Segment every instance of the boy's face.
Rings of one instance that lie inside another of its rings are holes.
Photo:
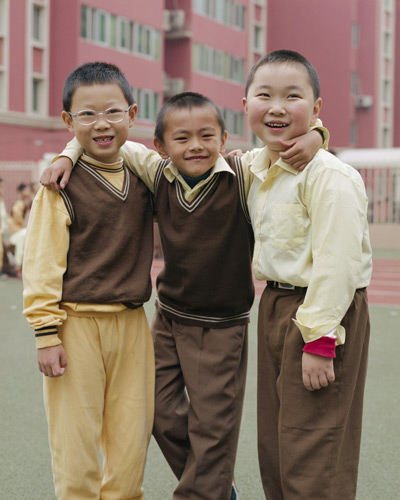
[[[269,63],[259,67],[255,75],[254,80],[249,89],[247,97],[243,99],[245,112],[248,117],[250,127],[269,149],[271,153],[275,152],[277,154],[286,148],[279,143],[307,133],[309,127],[318,117],[322,102],[320,98],[315,100],[307,69],[299,63]]]
[[[221,127],[218,121],[216,113],[213,107],[207,104],[203,106],[170,110],[165,117],[165,127],[163,143],[155,139],[154,143],[159,153],[164,159],[169,158],[182,174],[195,178],[202,176],[215,165],[220,153],[224,152],[227,133],[222,134]]]
[[[76,137],[84,149],[86,154],[96,160],[106,163],[113,163],[119,160],[119,149],[124,144],[128,137],[129,128],[132,127],[136,115],[137,105],[132,105],[129,111],[124,114],[122,121],[115,123],[108,122],[103,114],[98,116],[96,122],[90,125],[84,125],[78,122],[78,120],[65,111],[62,112],[62,117],[67,127]],[[72,98],[71,109],[71,113],[75,114],[83,110],[91,110],[100,113],[110,108],[116,108],[127,109],[129,106],[120,87],[117,83],[109,83],[105,84],[82,85],[76,88]]]

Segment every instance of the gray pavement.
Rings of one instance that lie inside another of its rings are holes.
[[[0,280],[0,441],[1,445],[0,462],[0,500],[54,500],[46,425],[42,401],[42,378],[36,367],[36,356],[33,335],[21,313],[22,303],[22,284],[17,279]],[[374,305],[371,309],[372,332],[364,416],[364,425],[357,500],[400,500],[400,391],[398,386],[400,378],[400,308]],[[249,369],[246,398],[235,474],[241,500],[264,500],[258,470],[256,450],[256,364],[255,360],[256,338],[256,313],[258,300],[253,309],[250,333]],[[171,499],[176,482],[154,441],[150,445],[145,481],[146,500],[160,500]],[[145,308],[150,319],[154,305],[152,300]]]

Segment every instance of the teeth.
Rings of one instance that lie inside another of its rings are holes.
[[[283,128],[287,126],[286,124],[269,123],[268,123],[267,125],[270,127],[281,128]]]
[[[95,141],[98,142],[107,142],[111,140],[111,137],[106,137],[108,138],[96,138]]]

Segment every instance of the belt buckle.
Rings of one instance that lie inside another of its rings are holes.
[[[277,284],[277,288],[287,290],[295,290],[295,286],[287,283],[283,283],[279,282]]]

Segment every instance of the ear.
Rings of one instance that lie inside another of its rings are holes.
[[[168,153],[167,153],[163,144],[163,143],[156,138],[154,138],[153,142],[155,147],[157,151],[163,159],[168,159],[169,157]]]
[[[137,111],[138,108],[136,104],[134,104],[130,106],[129,113],[129,127],[132,127],[135,120],[136,119]]]
[[[314,124],[317,119],[318,119],[319,115],[322,105],[322,100],[323,99],[319,98],[315,101],[312,116],[312,123]]]
[[[75,132],[73,123],[73,119],[69,114],[68,112],[64,111],[62,111],[61,116],[64,122],[64,123],[69,131],[74,134]]]
[[[244,97],[242,99],[243,108],[244,106],[245,115],[248,116],[248,112],[247,99],[248,98]]]
[[[220,153],[224,153],[225,152],[225,148],[226,142],[228,135],[227,131],[225,130],[224,134],[222,135],[220,149]]]

